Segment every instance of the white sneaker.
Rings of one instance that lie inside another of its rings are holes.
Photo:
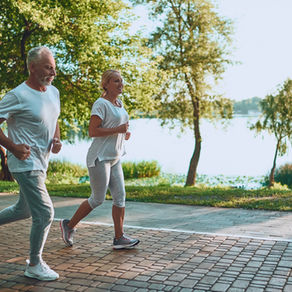
[[[29,263],[30,263],[29,260],[26,260],[27,265],[24,274],[27,277],[34,278],[43,281],[51,281],[55,280],[59,278],[59,274],[54,271],[43,261],[39,262],[38,264],[34,266],[30,266]]]

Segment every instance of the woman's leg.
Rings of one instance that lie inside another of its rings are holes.
[[[112,216],[114,224],[115,238],[120,238],[123,234],[123,227],[125,211],[125,207],[118,207],[114,205],[112,207]]]
[[[112,212],[112,216],[114,224],[115,236],[115,238],[120,238],[123,234],[123,229],[125,210],[125,199],[126,195],[125,191],[124,178],[123,172],[120,160],[117,160],[112,162],[111,169],[109,185],[109,187],[113,201]]]
[[[73,228],[85,217],[95,208],[103,203],[105,199],[106,192],[108,187],[110,174],[110,163],[106,161],[100,162],[97,160],[94,167],[88,168],[89,175],[90,179],[90,184],[92,193],[89,199],[84,201],[79,207],[73,216],[68,224],[68,227]]]
[[[67,225],[70,229],[74,229],[75,226],[85,217],[92,211],[92,209],[88,202],[88,200],[84,200],[86,201],[83,201],[75,213],[70,220]]]
[[[105,161],[101,162],[97,160],[94,167],[87,168],[89,173],[91,190],[92,192],[90,198],[82,203],[77,210],[70,220],[65,219],[60,221],[60,225],[62,233],[62,237],[64,241],[67,246],[73,246],[73,235],[75,230],[74,227],[95,208],[103,203],[106,193],[108,186],[110,175],[110,162]]]
[[[120,249],[133,247],[139,243],[139,239],[134,239],[129,237],[124,234],[123,228],[125,212],[125,199],[126,195],[125,191],[124,178],[122,167],[120,160],[112,162],[110,181],[109,186],[113,200],[112,215],[114,223],[115,235],[113,242],[114,249]]]

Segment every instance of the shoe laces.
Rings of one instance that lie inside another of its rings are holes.
[[[124,234],[118,239],[116,240],[119,242],[130,243],[132,240],[132,238],[128,237],[128,236]]]
[[[123,234],[121,238],[122,239],[130,241],[133,239],[125,234]]]
[[[41,266],[44,271],[51,272],[52,271],[50,267],[47,265],[45,261],[41,260],[40,263]]]
[[[64,222],[65,228],[64,226],[65,231],[67,228],[67,232],[69,237],[75,233],[77,229],[75,228],[71,228],[68,226],[68,222]]]
[[[74,227],[73,229],[69,229],[68,236],[70,239],[72,235],[73,236],[76,231],[76,230]]]

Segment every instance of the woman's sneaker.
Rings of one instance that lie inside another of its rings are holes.
[[[27,266],[26,264],[26,269],[24,273],[25,276],[30,278],[34,278],[43,281],[51,281],[55,280],[59,278],[59,274],[54,271],[43,261],[39,262],[37,265],[31,266],[29,265],[30,261],[28,260],[26,260]]]
[[[63,241],[64,241],[67,246],[72,247],[73,245],[73,236],[76,230],[75,228],[72,229],[68,227],[69,220],[68,219],[64,219],[60,221],[60,226],[62,234]]]
[[[119,238],[114,238],[113,243],[113,248],[115,249],[119,249],[130,248],[136,245],[140,242],[138,239],[133,239],[129,237],[124,234]]]

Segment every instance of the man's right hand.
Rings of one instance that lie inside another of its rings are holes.
[[[11,151],[14,156],[20,160],[26,160],[30,155],[30,146],[29,146],[25,144],[15,144],[13,151]]]

